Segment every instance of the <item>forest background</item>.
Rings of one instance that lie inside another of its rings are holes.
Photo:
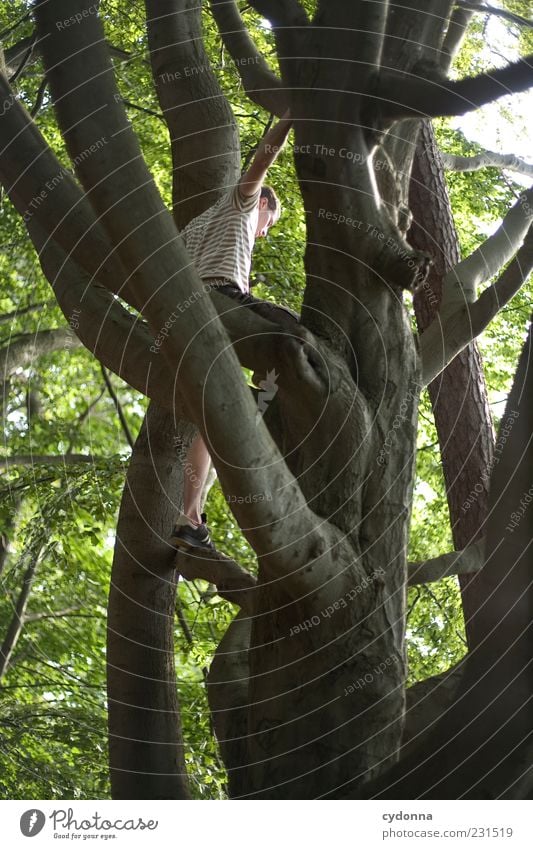
[[[145,398],[105,370],[80,344],[54,301],[19,216],[2,194],[0,218],[0,360],[2,364],[4,440],[0,460],[0,573],[0,795],[4,798],[109,799],[105,678],[105,637],[107,597],[117,515],[128,459],[147,406]],[[197,798],[224,799],[226,776],[217,751],[206,702],[205,679],[212,655],[236,610],[207,583],[179,581],[175,636],[177,677],[191,787]],[[172,170],[166,125],[160,113],[149,67],[143,4],[107,1],[102,13],[120,90],[148,165],[167,204],[171,205]],[[254,294],[299,310],[304,283],[303,256],[305,233],[302,203],[294,171],[291,141],[272,169],[268,179],[279,191],[284,209],[281,221],[255,249],[253,267]],[[467,647],[457,578],[448,578],[409,590],[408,615],[409,684],[440,673],[459,661]],[[454,549],[431,403],[425,391],[420,408],[417,467],[409,559],[417,561]],[[462,252],[465,256],[485,240],[523,190],[524,181],[515,171],[488,168],[472,173],[448,173],[448,187]],[[25,2],[12,2],[0,8],[0,35],[7,60],[17,67],[12,85],[65,167],[70,167],[51,107],[40,58],[29,50],[33,25]],[[505,306],[479,340],[494,425],[498,427],[532,310],[531,281]],[[454,72],[460,76],[497,65],[533,48],[532,30],[486,13],[475,17]],[[222,45],[208,8],[204,14],[205,42],[218,79],[238,119],[244,164],[272,118],[244,95],[238,71]],[[487,107],[475,117],[489,129],[499,127],[493,143],[501,153],[520,153],[532,138],[526,121],[528,94]],[[255,557],[236,524],[217,483],[210,492],[207,508],[215,545],[253,573]],[[482,149],[462,132],[474,133],[473,123],[441,118],[433,123],[442,152],[472,156]],[[275,63],[273,35],[265,20],[243,5],[243,15],[261,51]],[[528,16],[530,3],[506,2],[503,8]],[[519,144],[514,150],[504,148],[510,130]]]

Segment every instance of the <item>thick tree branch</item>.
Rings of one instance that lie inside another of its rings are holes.
[[[522,287],[533,269],[533,230],[530,229],[522,247],[498,280],[481,294],[476,302],[464,304],[456,310],[442,317],[438,314],[434,321],[420,337],[420,353],[422,361],[422,385],[430,383],[463,348],[483,331],[497,314]]]
[[[181,575],[187,580],[201,579],[215,585],[220,596],[240,606],[248,615],[252,615],[255,595],[254,590],[257,585],[256,578],[240,566],[233,560],[216,551],[210,552],[200,550],[196,553],[178,552],[176,556],[176,567]]]
[[[207,690],[209,705],[216,736],[228,774],[228,783],[231,798],[239,798],[249,790],[246,768],[250,761],[248,742],[250,697],[252,692],[249,679],[250,671],[250,658],[253,652],[249,652],[252,620],[245,611],[241,610],[229,626],[215,653],[207,679]]]
[[[126,310],[112,294],[102,286],[93,284],[88,274],[72,258],[68,258],[63,249],[44,232],[37,221],[28,222],[28,231],[39,256],[43,271],[53,289],[62,310],[69,323],[70,329],[64,344],[65,350],[79,345],[78,340],[95,355],[98,360],[136,390],[158,402],[162,406],[168,408],[176,405],[175,390],[175,378],[160,355],[146,324]]]
[[[110,763],[113,799],[177,799],[190,797],[184,756],[174,654],[174,631],[177,581],[173,553],[167,542],[173,523],[182,480],[174,446],[175,433],[183,435],[183,428],[177,431],[172,414],[150,404],[132,453],[119,513],[109,595],[107,647]]]
[[[71,327],[84,344],[106,366],[132,386],[165,407],[172,403],[172,376],[162,377],[166,366],[158,355],[161,338],[153,338],[145,325],[127,311],[100,285],[94,286],[95,278],[111,292],[117,293],[135,303],[127,273],[79,187],[63,169],[21,106],[14,101],[4,117],[6,137],[11,139],[0,154],[0,175],[16,208],[24,216],[29,234],[39,254],[43,270]],[[236,309],[235,303],[214,291],[211,296],[217,310],[221,313],[244,364],[259,371],[271,368],[273,359],[265,335],[277,328],[249,310]],[[183,313],[196,301],[177,297],[173,307]],[[66,347],[79,345],[73,333],[64,341]],[[255,345],[254,334],[262,335],[262,339]],[[43,191],[41,185],[53,187]]]
[[[23,335],[0,350],[0,379],[5,380],[19,368],[23,368],[32,364],[36,358],[69,347],[77,348],[82,345],[67,327],[53,330],[45,330]]]
[[[375,94],[382,102],[381,106],[383,119],[390,122],[410,117],[432,117],[462,115],[507,95],[528,90],[533,84],[533,55],[529,55],[503,68],[498,68],[474,77],[469,77],[455,82],[442,79],[424,79],[417,75],[398,74],[390,72],[382,73],[378,79]]]
[[[251,100],[269,112],[281,117],[289,106],[287,94],[278,76],[273,72],[253,41],[242,19],[235,0],[211,0],[212,12],[224,44],[235,63],[246,93]]]
[[[420,562],[408,564],[408,586],[414,586],[440,580],[449,576],[477,573],[483,567],[483,557],[484,539],[480,539],[475,543],[462,551],[452,552]]]
[[[485,150],[475,155],[468,157],[441,152],[440,153],[443,165],[446,170],[457,172],[471,172],[480,170],[484,168],[491,167],[513,171],[522,174],[526,176],[533,177],[533,164],[525,162],[523,159],[513,154],[502,154],[491,151]]]
[[[1,113],[0,126],[5,143],[0,150],[0,180],[27,225],[35,221],[39,222],[43,230],[63,248],[69,258],[73,258],[102,284],[133,306],[137,307],[126,272],[110,243],[88,200],[72,176],[61,164],[22,105],[18,103],[4,76],[0,73],[0,97],[10,106]],[[103,131],[101,136],[78,154],[85,160],[96,154],[108,144],[107,134]]]

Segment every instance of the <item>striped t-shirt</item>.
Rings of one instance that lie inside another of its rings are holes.
[[[213,206],[192,220],[181,233],[192,260],[201,278],[221,278],[234,282],[242,292],[248,293],[252,253],[258,221],[260,189],[251,197],[242,197],[238,185]]]

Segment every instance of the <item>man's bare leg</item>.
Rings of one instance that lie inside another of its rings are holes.
[[[210,466],[210,456],[204,441],[199,433],[189,447],[184,468],[184,515],[191,525],[201,525],[201,497],[208,477]]]
[[[205,523],[205,514],[202,518],[201,509],[201,499],[210,469],[210,457],[202,437],[198,434],[189,447],[184,467],[184,511],[178,518],[170,539],[170,544],[179,549],[192,550],[201,548],[213,550],[208,528]]]

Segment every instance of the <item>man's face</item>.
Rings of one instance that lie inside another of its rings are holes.
[[[269,229],[277,220],[277,211],[273,210],[268,207],[268,199],[265,197],[261,197],[259,201],[259,209],[258,222],[255,234],[256,238],[265,237]]]

